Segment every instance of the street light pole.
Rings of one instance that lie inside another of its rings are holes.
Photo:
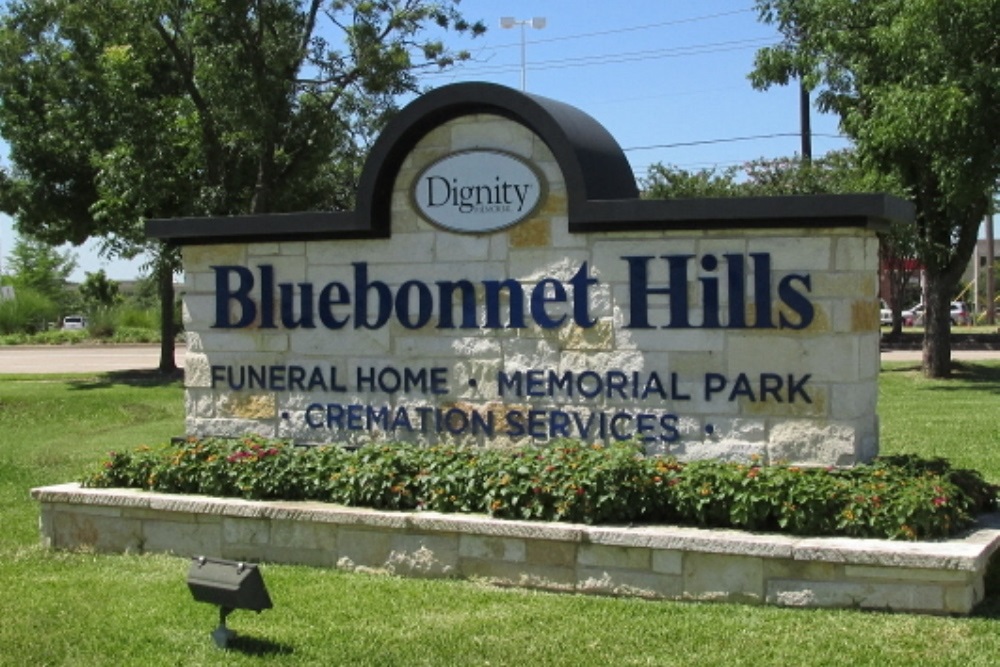
[[[535,17],[531,19],[520,20],[513,17],[500,17],[500,24],[501,28],[508,29],[518,26],[520,27],[520,51],[521,67],[520,82],[522,91],[526,91],[526,43],[525,26],[529,25],[534,29],[542,29],[546,27],[547,21],[545,17]]]

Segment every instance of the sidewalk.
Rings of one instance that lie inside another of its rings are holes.
[[[952,360],[959,361],[967,361],[1000,360],[1000,350],[952,350],[951,355]],[[916,361],[918,362],[922,360],[922,350],[885,350],[881,352],[881,357],[882,361]]]

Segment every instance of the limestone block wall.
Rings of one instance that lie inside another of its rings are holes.
[[[384,512],[301,502],[261,502],[193,496],[181,496],[117,489],[82,489],[76,484],[33,489],[32,495],[41,503],[41,531],[44,545],[60,549],[91,549],[104,552],[163,552],[189,557],[202,555],[238,560],[290,563],[418,577],[476,578],[494,583],[567,592],[782,605],[792,607],[839,607],[941,614],[967,614],[985,597],[985,571],[1000,541],[998,516],[983,517],[978,527],[959,539],[918,543],[840,538],[807,538],[664,526],[610,527],[494,520],[482,516]]]
[[[409,442],[496,444],[542,443],[565,436],[594,441],[637,438],[650,451],[687,459],[708,458],[831,465],[851,464],[872,457],[878,449],[877,394],[878,355],[877,240],[873,231],[860,228],[815,228],[569,233],[564,181],[547,146],[525,127],[500,117],[472,116],[442,125],[426,136],[403,163],[393,197],[391,238],[379,239],[185,246],[184,324],[187,331],[186,391],[188,435],[238,436],[253,433],[311,443]],[[530,161],[546,178],[546,200],[532,218],[489,234],[458,234],[423,221],[411,205],[409,183],[427,164],[445,155],[470,148],[502,150]],[[439,282],[474,284],[479,305],[477,328],[441,327],[438,319],[413,329],[422,307],[421,284],[436,298]],[[512,279],[523,287],[525,304],[516,304],[505,290],[500,295],[501,326],[488,327],[487,284]],[[356,326],[378,320],[378,282],[392,293],[392,314],[382,327]],[[220,279],[229,295],[244,292],[254,309],[248,326],[228,327],[249,313],[238,298],[220,299]],[[363,316],[355,312],[361,266],[368,309]],[[334,286],[324,306],[321,292],[334,283],[351,291],[348,304]],[[332,328],[319,321],[323,307],[346,326]],[[524,326],[509,326],[512,304],[526,316]],[[647,291],[635,289],[637,267],[643,267]],[[685,321],[679,321],[671,308],[686,300]],[[559,326],[540,326],[537,316],[563,320]],[[312,309],[313,326],[301,326],[303,311]],[[635,326],[640,311],[648,316],[648,327]],[[282,319],[282,297],[289,305],[287,326]]]

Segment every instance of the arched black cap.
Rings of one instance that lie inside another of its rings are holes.
[[[423,137],[436,128],[454,119],[477,114],[492,114],[512,120],[531,130],[549,147],[561,170],[566,184],[570,218],[586,201],[638,198],[638,191],[632,170],[620,146],[609,132],[592,117],[572,106],[543,97],[524,93],[500,85],[485,83],[459,83],[435,89],[406,106],[387,126],[375,144],[366,162],[358,192],[358,214],[378,225],[388,224],[391,193],[399,167],[405,157]]]

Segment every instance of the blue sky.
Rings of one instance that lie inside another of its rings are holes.
[[[486,81],[518,88],[521,84],[521,27],[501,29],[501,16],[524,20],[545,17],[544,29],[524,28],[526,91],[574,105],[602,123],[619,142],[640,179],[650,164],[662,163],[690,170],[736,165],[756,158],[789,156],[800,153],[798,91],[794,85],[756,92],[747,81],[756,49],[778,41],[774,28],[758,23],[752,0],[703,0],[696,2],[661,0],[631,0],[619,3],[572,0],[462,0],[460,7],[468,19],[482,19],[489,29],[485,36],[474,40],[448,37],[448,43],[470,51],[474,59],[445,74],[423,77],[427,85],[438,86],[461,81]],[[80,266],[72,278],[81,280],[85,272],[104,268],[110,277],[119,281],[136,277],[140,262],[113,262],[99,257],[95,242],[74,250]],[[836,117],[812,110],[813,156],[850,145],[839,133]],[[0,253],[6,256],[15,241],[10,220],[0,215]]]

